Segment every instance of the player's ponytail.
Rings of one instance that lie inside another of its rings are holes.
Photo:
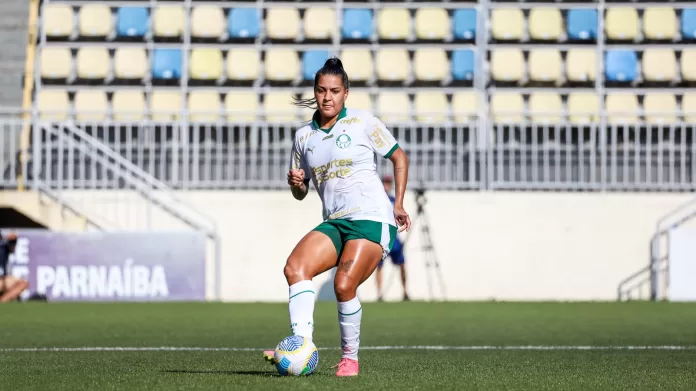
[[[349,89],[350,84],[349,81],[348,76],[343,67],[343,65],[340,59],[336,57],[328,58],[322,67],[315,73],[314,86],[316,88],[320,76],[325,75],[329,75],[340,76],[345,89]],[[303,99],[295,97],[293,102],[296,106],[314,109],[318,108],[316,100],[314,97],[307,99]]]

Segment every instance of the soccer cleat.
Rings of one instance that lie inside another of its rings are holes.
[[[275,355],[275,351],[273,350],[267,350],[263,352],[264,360],[265,360],[275,365],[276,364]]]
[[[340,377],[357,376],[359,372],[359,365],[357,360],[353,360],[348,358],[342,358],[339,364],[333,367],[338,369],[336,375]]]

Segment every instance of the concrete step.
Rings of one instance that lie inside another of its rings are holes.
[[[77,232],[86,230],[87,226],[86,220],[83,216],[77,215],[69,211],[47,197],[42,195],[37,192],[29,191],[22,192],[18,191],[4,191],[0,193],[0,206],[14,209],[40,224],[41,224],[52,230],[69,231]]]

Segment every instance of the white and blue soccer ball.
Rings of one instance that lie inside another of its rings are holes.
[[[279,343],[275,349],[275,363],[276,368],[281,375],[288,376],[307,376],[312,374],[317,368],[319,361],[318,351],[314,343],[310,340],[301,336],[294,335],[285,338]]]

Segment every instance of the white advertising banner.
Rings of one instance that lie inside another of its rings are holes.
[[[669,237],[669,301],[696,301],[696,229],[692,228],[680,228],[670,231]]]

